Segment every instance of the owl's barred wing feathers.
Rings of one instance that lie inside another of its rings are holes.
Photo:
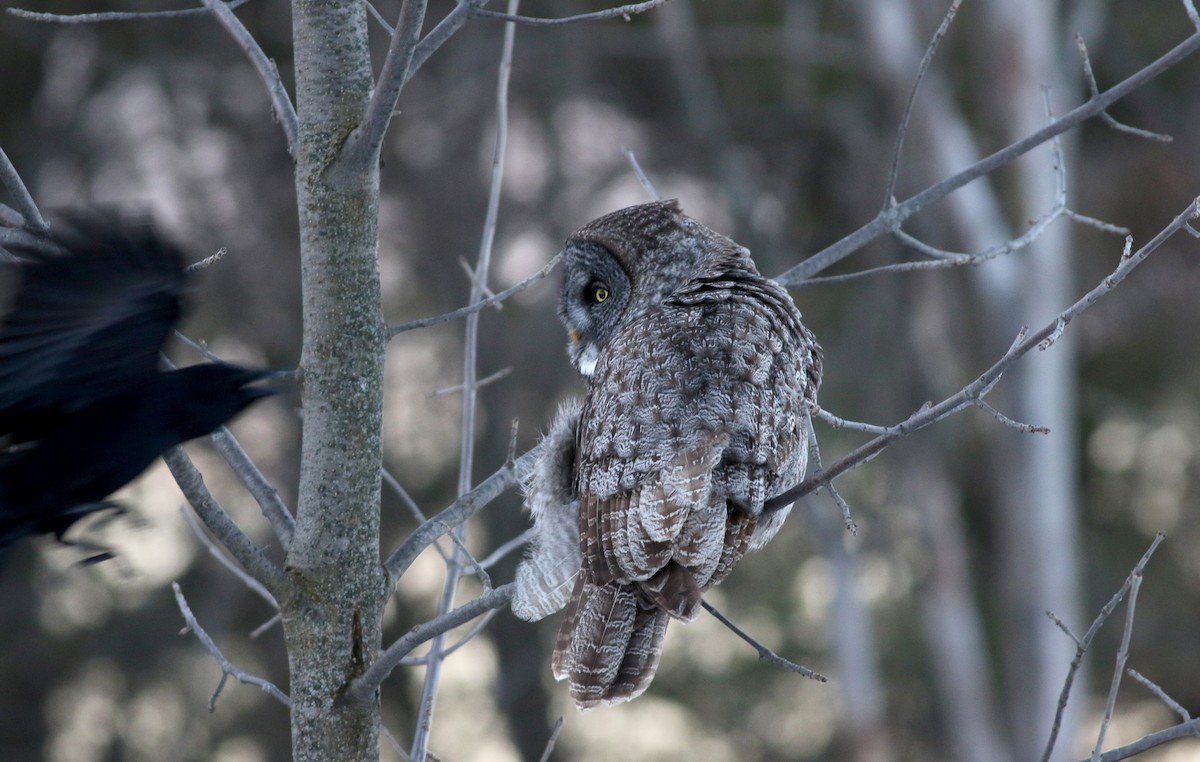
[[[569,680],[571,695],[580,709],[630,700],[646,688],[656,670],[668,618],[690,620],[698,613],[702,592],[721,581],[748,550],[765,544],[781,526],[786,510],[763,517],[763,503],[802,480],[807,460],[807,407],[814,400],[821,373],[819,349],[785,290],[758,275],[747,250],[683,215],[674,202],[656,202],[612,213],[584,227],[567,242],[560,314],[570,331],[569,355],[589,381],[588,393],[575,421],[576,439],[541,457],[554,459],[553,499],[566,507],[546,515],[577,515],[578,572],[551,663],[556,678]],[[540,554],[540,538],[527,565]],[[564,473],[572,473],[569,487],[563,488]]]

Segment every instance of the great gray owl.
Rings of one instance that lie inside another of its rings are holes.
[[[592,221],[567,240],[559,313],[569,333],[568,354],[589,385],[583,404],[565,405],[547,436],[526,493],[537,527],[533,550],[519,571],[513,610],[528,620],[544,617],[570,600],[551,664],[556,679],[569,679],[570,694],[581,709],[627,701],[645,690],[657,667],[668,619],[693,620],[703,592],[723,579],[747,550],[759,548],[777,532],[789,509],[763,514],[763,502],[800,482],[807,463],[808,412],[821,378],[820,350],[786,291],[760,275],[745,248],[684,215],[674,200],[629,207]]]

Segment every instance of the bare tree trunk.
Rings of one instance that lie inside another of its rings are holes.
[[[304,344],[301,364],[303,440],[297,523],[286,566],[296,583],[294,597],[281,601],[291,678],[293,756],[297,760],[377,760],[380,712],[378,694],[365,703],[341,700],[342,690],[380,650],[381,614],[386,589],[379,558],[379,520],[383,360],[385,340],[377,259],[378,161],[359,167],[341,167],[335,164],[342,144],[364,114],[373,85],[367,40],[367,10],[359,0],[295,0],[293,14],[299,130],[296,152],[303,289]]]

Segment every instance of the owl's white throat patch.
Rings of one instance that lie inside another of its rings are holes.
[[[589,343],[584,345],[578,359],[578,368],[581,374],[589,377],[593,375],[598,361],[598,348],[593,344]]]

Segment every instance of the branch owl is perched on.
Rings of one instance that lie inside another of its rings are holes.
[[[807,405],[814,400],[821,376],[820,350],[786,291],[759,274],[746,249],[684,215],[674,200],[628,207],[591,222],[566,241],[559,315],[567,326],[569,355],[589,384],[583,403],[565,406],[549,432],[526,495],[538,527],[533,551],[519,571],[513,611],[530,620],[545,616],[570,600],[553,657],[554,677],[569,680],[571,695],[580,708],[623,702],[641,694],[654,675],[668,618],[694,619],[703,592],[723,579],[747,550],[760,548],[778,531],[789,509],[763,515],[763,502],[801,481],[807,462]]]

